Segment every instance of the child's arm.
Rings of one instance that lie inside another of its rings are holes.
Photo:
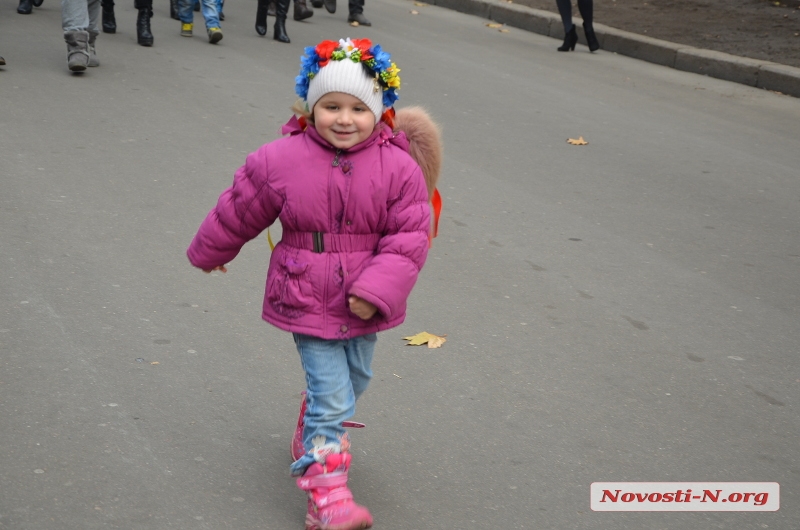
[[[193,265],[206,271],[217,269],[234,259],[244,244],[255,237],[274,222],[280,211],[282,203],[280,196],[268,185],[267,176],[266,145],[257,151],[248,155],[245,165],[239,168],[235,174],[232,186],[222,193],[215,208],[211,210],[201,225],[187,251],[187,256]]]
[[[348,294],[355,296],[375,306],[385,319],[391,320],[395,314],[402,312],[420,271],[426,260],[428,249],[428,237],[430,225],[430,211],[426,186],[421,170],[415,166],[413,172],[400,189],[399,195],[390,202],[386,232],[380,240],[376,254],[355,281]]]

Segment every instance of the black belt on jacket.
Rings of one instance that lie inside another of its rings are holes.
[[[334,252],[376,251],[381,234],[336,234],[317,232],[284,231],[281,241],[289,246],[312,251],[316,253]]]

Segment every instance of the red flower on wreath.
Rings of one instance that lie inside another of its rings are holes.
[[[320,68],[326,66],[331,57],[334,50],[340,45],[336,42],[330,40],[326,40],[321,42],[315,47],[315,51],[322,59],[319,64]]]
[[[373,45],[369,39],[355,39],[351,41],[356,48],[361,51],[361,61],[365,61],[374,57],[370,53],[370,49]]]

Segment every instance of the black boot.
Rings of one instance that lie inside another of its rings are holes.
[[[285,43],[290,43],[290,40],[285,28],[285,23],[288,12],[290,0],[276,0],[276,21],[274,27],[274,40]]]
[[[102,31],[105,33],[114,34],[116,31],[116,24],[114,10],[114,0],[102,0],[101,4],[102,8]]]
[[[17,10],[17,13],[22,14],[30,14],[33,8],[31,0],[20,0]]]
[[[578,40],[577,32],[574,23],[569,32],[567,32],[565,36],[564,41],[561,47],[557,48],[558,51],[570,51],[575,49],[575,46]]]
[[[257,14],[256,17],[255,29],[258,34],[262,36],[266,35],[267,31],[267,16],[268,6],[269,0],[258,0]]]
[[[178,1],[179,0],[170,0],[170,17],[175,20],[180,20],[179,14]]]
[[[583,26],[587,42],[590,52],[596,51],[600,46],[592,25],[584,22]]]
[[[139,45],[148,47],[153,45],[154,38],[151,32],[150,23],[150,19],[152,16],[152,12],[151,8],[140,8],[138,11],[138,15],[136,28],[137,32],[137,41]]]
[[[336,9],[336,0],[323,0],[323,4],[326,9],[329,13],[335,13]]]
[[[294,0],[294,15],[293,17],[295,21],[300,21],[309,18],[314,14],[313,10],[307,7],[306,0]]]
[[[311,1],[311,5],[315,8],[322,8],[323,6],[323,0],[309,0]]]

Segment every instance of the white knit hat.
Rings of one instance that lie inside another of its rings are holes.
[[[348,59],[342,60],[331,60],[309,81],[307,100],[309,110],[313,111],[314,106],[321,97],[330,92],[339,92],[351,95],[362,101],[374,114],[376,123],[380,120],[383,113],[383,91],[374,79],[370,78],[360,62],[354,62]]]

